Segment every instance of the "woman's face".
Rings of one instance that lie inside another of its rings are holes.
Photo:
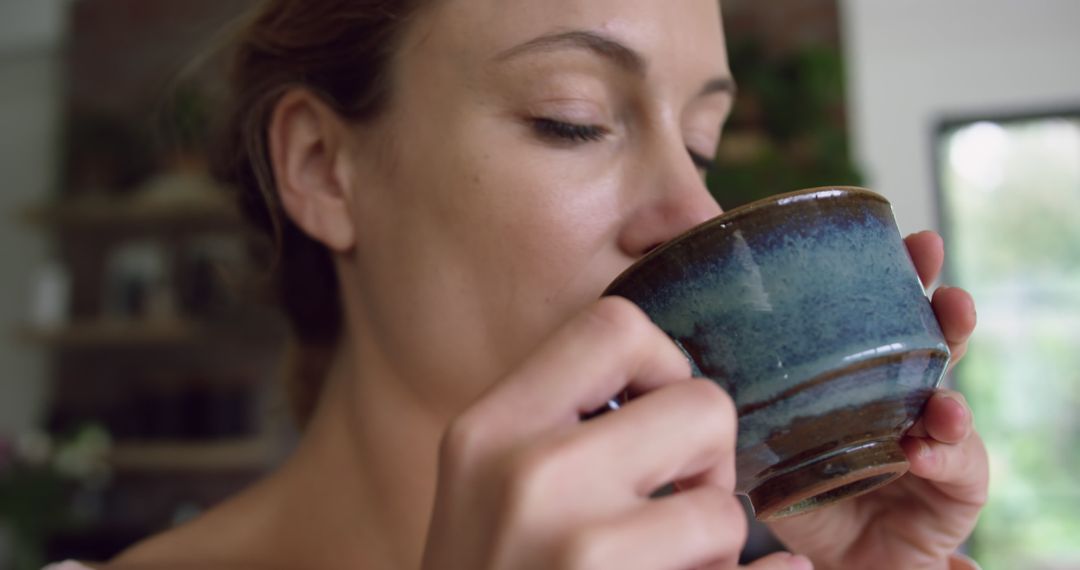
[[[356,246],[344,263],[350,317],[366,365],[389,367],[408,388],[450,411],[458,409],[514,366],[550,331],[595,299],[616,275],[652,248],[721,211],[704,186],[701,161],[714,156],[732,93],[717,0],[438,0],[415,21],[397,58],[391,107],[376,123],[357,127]]]

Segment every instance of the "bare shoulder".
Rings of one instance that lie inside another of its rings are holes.
[[[209,511],[192,521],[136,543],[107,564],[93,566],[92,570],[274,570],[282,567],[272,563],[274,540],[267,540],[269,533],[266,527],[266,517],[253,506],[259,503],[257,489],[251,489]]]
[[[253,565],[226,563],[178,562],[163,561],[156,563],[120,563],[112,562],[105,564],[97,564],[92,566],[78,566],[71,568],[60,568],[60,570],[197,570],[281,570],[277,568]]]
[[[241,549],[212,536],[213,526],[203,519],[154,536],[133,545],[107,564],[95,565],[91,570],[272,570],[263,565],[246,561]]]

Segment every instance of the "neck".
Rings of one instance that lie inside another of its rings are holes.
[[[435,490],[438,442],[447,421],[428,409],[397,380],[390,367],[382,365],[378,354],[345,349],[339,350],[316,412],[297,451],[276,477],[287,500],[281,521],[300,535],[288,541],[302,549],[301,559],[310,567],[399,568],[419,568],[420,561]],[[324,553],[326,560],[311,559],[315,552]],[[365,362],[363,372],[354,363]]]

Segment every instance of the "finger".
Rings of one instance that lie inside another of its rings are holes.
[[[707,482],[729,492],[733,492],[735,481],[735,465],[736,409],[730,397],[712,381],[701,379],[693,379],[661,388],[631,401],[616,413],[608,414],[583,424],[574,439],[574,453],[597,479],[635,491],[639,497],[646,498],[663,485],[698,475],[702,484]]]
[[[929,287],[939,276],[944,260],[944,246],[942,238],[936,233],[929,230],[909,235],[904,241],[924,287]]]
[[[923,421],[928,437],[943,443],[954,444],[960,443],[969,436],[972,431],[973,416],[970,409],[963,395],[958,392],[943,389],[936,392],[928,402],[923,415]]]
[[[687,358],[663,332],[651,322],[643,312],[629,301],[616,297],[608,297],[600,300],[558,330],[534,352],[518,370],[496,386],[482,404],[505,415],[518,433],[547,428],[558,423],[577,422],[580,416],[599,407],[615,395],[628,388],[640,394],[690,377],[691,371]]]
[[[921,415],[913,425],[905,434],[906,436],[917,437],[928,437],[928,436],[922,416]]]
[[[971,295],[963,289],[951,287],[941,287],[934,293],[932,305],[943,332],[951,350],[954,346],[959,347],[965,344],[975,328],[977,319],[975,305]]]
[[[732,494],[714,487],[706,486],[647,502],[638,508],[599,526],[577,534],[568,549],[566,567],[637,569],[643,570],[696,568],[707,565],[722,568],[734,568],[747,534],[747,521],[740,503]]]
[[[988,471],[988,459],[985,447],[979,435],[974,432],[959,444],[947,444],[929,438],[905,437],[901,443],[910,464],[910,474],[929,481],[939,491],[954,501],[980,508],[985,503],[989,476]],[[931,507],[941,501],[929,501]]]
[[[757,560],[748,566],[739,567],[751,570],[813,570],[813,564],[809,559],[801,555],[796,555],[786,552],[780,552],[771,554]]]
[[[929,437],[945,443],[958,443],[968,436],[973,428],[973,415],[965,397],[961,393],[946,389],[938,389],[927,401],[922,414],[913,426],[907,431],[905,435],[916,437]]]

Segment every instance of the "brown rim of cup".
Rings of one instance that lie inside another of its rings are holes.
[[[714,226],[734,221],[765,207],[780,206],[798,203],[810,196],[821,196],[830,198],[856,196],[878,201],[890,205],[892,204],[883,196],[865,188],[853,186],[820,186],[769,196],[740,206],[720,214],[713,218],[693,227],[649,252],[619,274],[605,290],[601,296],[605,296],[630,274],[660,255],[666,250],[690,236],[708,230]]]

